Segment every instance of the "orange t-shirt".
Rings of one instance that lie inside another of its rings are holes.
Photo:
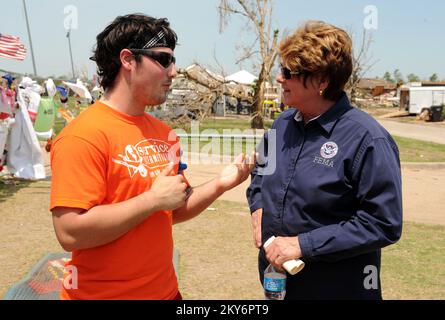
[[[94,206],[121,202],[137,196],[150,188],[155,178],[171,160],[175,162],[174,170],[178,171],[179,153],[179,139],[171,128],[157,119],[147,114],[140,116],[131,116],[121,113],[98,101],[81,114],[64,129],[53,143],[51,155],[52,181],[50,210],[56,207],[73,207],[88,210]],[[172,261],[173,249],[172,226],[172,211],[161,211],[152,214],[136,227],[109,244],[89,249],[77,250],[72,253],[72,260],[66,264],[74,266],[77,273],[77,289],[69,286],[62,289],[61,299],[172,299],[178,294],[178,285]],[[74,280],[73,273],[70,280]]]

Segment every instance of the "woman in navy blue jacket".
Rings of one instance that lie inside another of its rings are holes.
[[[344,30],[323,22],[311,21],[302,26],[280,43],[281,71],[277,78],[282,87],[282,100],[290,109],[282,113],[265,136],[261,144],[259,157],[247,195],[252,216],[254,242],[259,249],[259,273],[262,282],[264,269],[270,263],[279,268],[287,260],[299,258],[306,262],[306,267],[299,273],[293,276],[288,275],[286,299],[381,299],[380,268],[381,248],[394,243],[400,239],[402,226],[402,197],[400,163],[397,145],[387,131],[369,115],[351,106],[347,96],[343,90],[352,73],[352,41]],[[272,236],[278,237],[266,249],[262,247],[265,241]]]

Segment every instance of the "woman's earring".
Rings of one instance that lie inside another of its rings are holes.
[[[323,96],[323,90],[320,90],[319,93],[320,96]]]

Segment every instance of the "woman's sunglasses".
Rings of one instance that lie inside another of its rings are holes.
[[[155,51],[144,49],[129,49],[132,53],[137,54],[141,54],[150,58],[154,60],[159,63],[162,67],[167,68],[173,63],[177,62],[176,61],[175,57],[169,53],[165,52]]]
[[[283,77],[287,80],[291,79],[293,75],[300,75],[304,73],[297,71],[292,71],[289,69],[283,66],[281,66],[281,73]]]

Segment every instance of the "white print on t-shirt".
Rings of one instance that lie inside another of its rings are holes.
[[[151,178],[152,178],[158,175],[167,164],[172,160],[171,149],[171,145],[164,141],[156,139],[147,139],[141,141],[135,145],[128,144],[125,148],[123,154],[118,154],[118,159],[113,158],[113,162],[127,167],[131,179],[138,173],[142,178],[146,178],[149,173]]]

